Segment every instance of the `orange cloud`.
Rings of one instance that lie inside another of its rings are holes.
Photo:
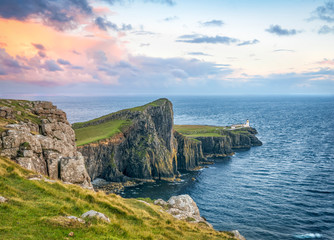
[[[9,71],[11,72],[0,76],[0,80],[24,81],[29,82],[50,82],[56,85],[79,82],[96,82],[112,84],[117,84],[117,77],[113,76],[106,76],[97,71],[98,67],[96,62],[93,57],[95,52],[104,51],[108,64],[114,64],[126,58],[127,53],[123,45],[118,39],[100,31],[95,28],[85,28],[80,31],[78,30],[70,32],[61,32],[37,22],[23,22],[15,20],[0,19],[0,38],[1,48],[5,49],[6,53],[21,65],[26,67],[20,72]],[[69,66],[61,66],[62,71],[50,71],[45,67],[45,62],[52,60],[56,65],[57,59],[63,59],[71,63]],[[40,43],[44,48],[38,47]]]

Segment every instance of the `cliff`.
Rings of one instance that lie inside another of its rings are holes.
[[[202,149],[204,157],[224,157],[233,154],[235,150],[240,149],[248,149],[254,146],[261,146],[262,142],[254,135],[257,134],[256,129],[249,127],[244,127],[236,129],[233,129],[229,127],[214,126],[198,125],[175,125],[174,129],[186,137],[195,140],[200,141],[202,145]]]
[[[8,157],[27,169],[46,175],[53,179],[59,179],[63,181],[81,185],[81,186],[91,188],[90,178],[85,168],[83,155],[76,150],[75,139],[75,134],[67,120],[65,113],[49,102],[37,101],[8,100],[0,99],[0,156]]]
[[[78,136],[83,136],[76,140],[83,144],[77,148],[84,155],[87,170],[92,179],[99,177],[112,181],[122,181],[131,178],[146,180],[155,179],[173,179],[177,174],[177,168],[176,155],[177,143],[173,134],[173,110],[171,102],[166,99],[160,99],[140,107],[124,110],[98,118],[88,122],[73,124],[73,127]],[[110,127],[110,135],[106,138],[91,142],[89,139],[103,138],[104,132],[102,131],[101,136],[97,137],[95,133],[99,131],[102,125],[104,129]]]
[[[247,148],[262,144],[255,136],[256,130],[250,127],[237,129],[225,127],[190,125],[173,125],[173,110],[172,103],[167,99],[160,99],[145,105],[120,111],[86,122],[72,124],[77,138],[78,149],[84,156],[87,170],[92,180],[102,178],[111,181],[124,181],[134,179],[146,180],[159,179],[171,180],[178,176],[178,170],[194,170],[205,161],[207,157],[221,157],[233,154],[234,149]]]

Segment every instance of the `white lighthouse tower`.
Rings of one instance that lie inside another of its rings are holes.
[[[249,120],[247,118],[246,123],[244,126],[246,127],[250,127]]]

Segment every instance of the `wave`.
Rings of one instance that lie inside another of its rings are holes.
[[[295,235],[294,237],[298,239],[320,239],[322,238],[322,234],[316,233],[306,233],[308,234],[303,234]]]

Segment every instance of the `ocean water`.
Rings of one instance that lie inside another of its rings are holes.
[[[202,215],[218,230],[231,230],[238,229],[248,240],[303,239],[334,239],[334,97],[277,96],[273,97],[242,97],[238,96],[220,97],[174,97],[169,98],[174,104],[175,124],[192,124],[227,125],[244,122],[249,118],[251,126],[259,130],[258,138],[263,142],[263,146],[253,148],[247,151],[238,152],[232,157],[217,160],[215,164],[196,172],[184,172],[182,176],[183,181],[178,183],[156,182],[128,188],[121,194],[125,197],[147,197],[168,199],[171,195],[188,194],[196,201]],[[112,97],[80,98],[47,98],[67,112],[70,122],[85,121],[118,110],[143,104],[155,99],[155,97]],[[191,177],[197,178],[192,182]]]

